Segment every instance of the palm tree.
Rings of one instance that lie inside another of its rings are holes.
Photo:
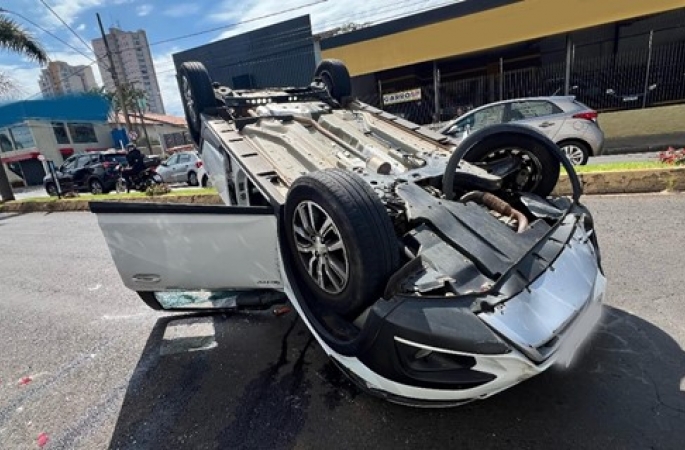
[[[34,60],[41,64],[47,63],[48,57],[45,51],[36,39],[16,22],[5,15],[8,11],[0,8],[0,50],[6,50],[22,54],[30,59]],[[0,162],[0,200],[5,201],[14,200],[14,196],[5,169],[4,165]]]

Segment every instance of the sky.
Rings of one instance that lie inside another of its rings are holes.
[[[112,26],[128,31],[144,29],[147,33],[167,115],[182,116],[182,111],[172,58],[174,53],[302,15],[310,14],[314,33],[324,31],[346,23],[375,23],[453,3],[461,0],[218,0],[211,1],[165,0],[44,0],[76,34],[72,33],[40,0],[0,0],[0,7],[11,12],[7,15],[13,18],[42,42],[51,60],[64,61],[73,65],[89,64],[94,61],[93,53],[76,35],[88,43],[100,36],[95,13],[101,14],[105,29]],[[13,99],[40,98],[38,80],[40,69],[37,64],[9,52],[0,50],[0,73],[10,77],[18,89],[13,95]],[[96,79],[101,85],[101,78],[96,64],[92,66]],[[18,13],[37,24],[39,28],[14,13]],[[202,33],[192,37],[179,38],[192,33]]]

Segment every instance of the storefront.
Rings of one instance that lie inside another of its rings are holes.
[[[590,2],[582,0],[466,0],[454,4],[321,40],[322,57],[342,59],[353,77],[354,94],[362,99],[419,123],[442,121],[485,103],[520,97],[573,94],[592,107],[602,111],[637,108],[685,102],[685,6],[681,0],[646,0]]]
[[[6,168],[11,182],[32,185],[40,185],[45,174],[43,165],[39,160],[39,156],[43,156],[59,165],[64,159],[75,153],[109,148],[113,146],[110,127],[107,122],[109,106],[104,100],[95,96],[81,96],[47,100],[25,101],[0,106],[0,157]]]

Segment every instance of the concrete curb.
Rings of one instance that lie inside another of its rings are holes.
[[[89,211],[88,203],[93,200],[80,200],[76,198],[61,200],[24,202],[20,201],[0,204],[0,212],[13,212],[18,213],[41,212],[82,211]],[[197,194],[199,195],[167,196],[130,198],[124,199],[110,198],[103,196],[102,201],[121,202],[138,202],[173,203],[196,204],[223,204],[221,198],[216,194]]]
[[[685,191],[685,167],[677,168],[652,169],[608,172],[586,173],[578,174],[582,184],[585,195],[626,194],[651,193],[669,191]],[[554,193],[558,195],[569,195],[572,191],[570,183],[567,175],[562,174]]]
[[[672,168],[639,170],[579,174],[585,195],[626,194],[653,193],[668,191],[685,191],[685,167]],[[72,211],[89,211],[88,204],[90,200],[80,200],[77,198],[58,201],[9,202],[5,204],[0,204],[0,212],[13,212],[18,213]],[[122,199],[102,197],[102,200],[117,202],[148,202],[198,204],[224,204],[218,194],[197,194],[199,195],[146,197]],[[567,174],[562,174],[554,193],[558,195],[569,195],[572,191]]]

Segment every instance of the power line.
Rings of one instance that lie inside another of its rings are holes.
[[[328,1],[329,0],[317,0],[317,1],[269,14],[244,20],[227,25],[204,30],[189,34],[178,36],[149,43],[146,45],[149,47],[180,40],[200,35],[232,28],[242,25],[301,9]],[[367,11],[364,15],[357,18],[357,20],[364,20],[368,17],[373,17],[387,10],[394,10],[400,7],[408,8],[415,5],[422,4],[422,0],[400,0],[393,3],[380,6]],[[265,41],[297,34],[301,31],[309,30],[309,27],[300,27],[300,28],[288,30],[279,34],[267,36],[260,39]],[[345,24],[349,20],[343,19],[334,19],[323,23],[319,26],[329,26],[332,28]],[[453,3],[453,1],[444,1],[446,2],[413,11],[413,13],[421,12],[433,9]],[[373,22],[376,23],[407,15],[407,13],[400,13],[389,16],[381,17]],[[134,45],[132,47],[111,52],[117,54],[125,51],[134,50],[145,48],[145,45]]]
[[[316,42],[317,38],[308,34],[297,40],[288,40],[288,38],[303,34],[303,32],[309,30],[309,27],[299,27],[301,28],[292,29],[285,32],[250,40],[248,44],[255,49],[255,53],[259,53],[259,48],[264,48],[268,47],[268,53],[274,53],[274,50],[285,47],[292,47]],[[243,55],[242,51],[224,51],[223,48],[220,54],[214,55],[213,52],[208,52],[207,58],[211,58],[214,68],[221,68],[237,64],[245,65],[246,61],[227,62],[227,64],[217,65],[229,61],[237,55]],[[396,5],[408,4],[404,7],[409,7],[423,2],[415,0],[401,0],[392,5],[376,8],[368,13],[365,17],[378,15],[380,11],[395,9]],[[395,18],[404,16],[405,14],[399,13],[381,17],[377,20],[390,20]],[[448,2],[442,4],[417,10],[416,12],[421,12],[452,3]],[[268,55],[261,59],[254,59],[255,62],[262,62],[270,60]],[[327,21],[326,24],[333,24],[344,23],[337,20]],[[173,69],[158,71],[158,74],[170,72]],[[169,64],[175,64],[172,62],[168,62],[157,67],[164,67]],[[359,18],[365,18],[364,15]]]
[[[55,12],[51,6],[47,4],[44,0],[38,0],[65,26],[77,39],[78,39],[82,42],[89,51],[93,51],[89,44],[68,24]]]
[[[91,56],[86,54],[79,49],[75,47],[69,43],[65,41],[58,36],[29,19],[23,15],[14,11],[7,10],[3,8],[0,8],[0,12],[9,13],[15,15],[39,29],[73,50],[85,57],[91,61],[95,61]]]
[[[313,2],[284,10],[218,27],[213,28],[194,33],[183,35],[150,43],[147,47],[176,41],[199,35],[236,27],[245,24],[272,17],[322,3],[328,0],[318,0]],[[372,17],[383,11],[390,9],[395,9],[400,5],[407,3],[406,8],[422,2],[414,0],[400,0],[390,5],[386,5],[370,10],[364,15],[356,18],[356,20],[363,20],[367,17]],[[260,42],[264,43],[276,40],[282,41],[284,37],[295,35],[309,28],[310,27],[301,27],[300,29],[292,30],[262,38]],[[74,72],[71,76],[79,74],[99,61],[107,65],[107,61],[96,55],[96,61],[89,57],[93,62],[79,70]],[[384,17],[381,17],[374,21],[376,23],[389,20],[407,15],[405,12]],[[441,7],[452,2],[443,3],[420,9],[413,13],[421,12]],[[112,54],[117,54],[125,51],[145,48],[144,44],[130,48],[113,51]],[[324,23],[324,25],[337,25],[344,24],[346,20],[332,20]],[[315,37],[308,36],[294,43],[315,41]],[[156,72],[157,75],[170,72],[175,70],[175,68]],[[65,44],[71,48],[83,55],[83,53],[69,44]],[[27,98],[30,99],[42,93],[40,91]],[[223,61],[227,60],[224,56]],[[1,7],[0,11],[4,11]],[[62,42],[60,38],[56,38]]]
[[[270,18],[290,12],[291,12],[328,1],[329,0],[318,0],[306,4],[294,7],[257,17],[240,21],[227,25],[213,28],[197,32],[179,36],[151,43],[148,45],[152,46],[184,39],[226,29],[237,27],[237,26],[261,20]]]
[[[269,47],[269,50],[280,47],[313,42],[317,41],[317,35],[312,36],[308,34],[300,39],[293,41],[288,41],[287,39],[294,36],[301,35],[305,32],[310,30],[310,26],[305,26],[297,28],[290,29],[283,32],[257,38],[250,39],[248,44],[253,47]],[[365,16],[361,16],[359,19],[364,19],[375,16],[387,10],[393,10],[399,7],[408,8],[423,3],[423,1],[417,0],[400,0],[390,5],[385,5],[369,11]],[[333,19],[323,23],[322,26],[334,26],[330,29],[335,29],[334,25],[346,24],[346,20]],[[415,11],[420,12],[436,8],[453,3],[451,0],[443,3]],[[383,21],[406,15],[401,13],[388,16],[379,17],[377,21]],[[231,53],[221,52],[222,60],[227,60]],[[169,65],[173,65],[173,62],[167,62],[160,65],[162,67]],[[242,54],[242,52],[237,51],[231,54]],[[275,46],[271,45],[272,42],[277,44]],[[168,72],[165,70],[159,73]]]

